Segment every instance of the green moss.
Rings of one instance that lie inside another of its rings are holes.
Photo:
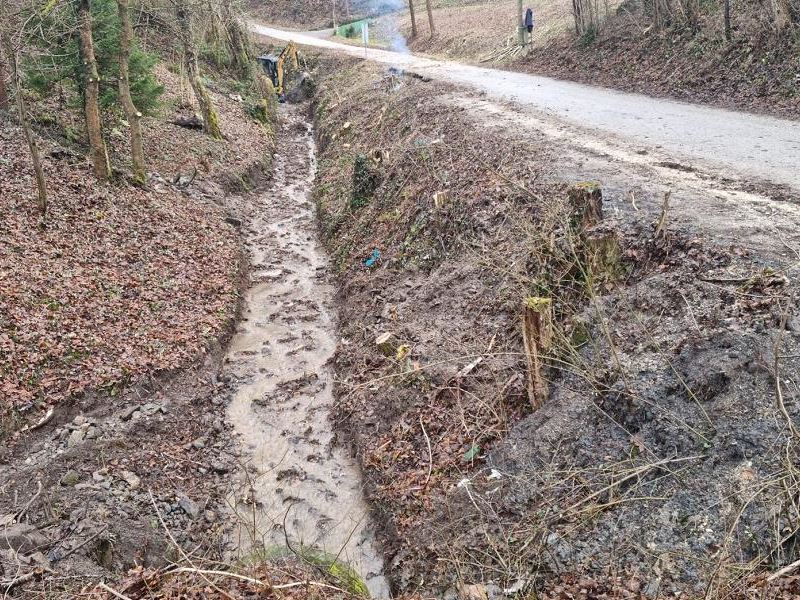
[[[552,306],[552,298],[538,297],[530,296],[525,299],[524,304],[526,307],[537,312],[542,312]]]

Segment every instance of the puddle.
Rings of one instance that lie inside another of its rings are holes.
[[[333,378],[327,364],[336,347],[333,289],[326,279],[328,260],[317,242],[314,208],[310,198],[315,168],[315,147],[304,107],[283,105],[273,184],[260,198],[248,227],[248,244],[251,254],[251,287],[246,294],[242,321],[228,352],[227,371],[235,385],[227,415],[240,439],[242,454],[248,473],[232,502],[240,519],[233,541],[242,557],[262,547],[270,553],[279,547],[312,547],[350,565],[364,579],[373,597],[386,598],[390,596],[368,511],[363,499],[359,469],[346,450],[334,446],[329,418]]]

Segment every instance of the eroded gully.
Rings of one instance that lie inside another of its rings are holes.
[[[282,105],[273,179],[267,191],[254,199],[246,235],[251,261],[250,289],[246,292],[243,319],[228,351],[226,369],[233,387],[228,417],[240,439],[245,475],[231,501],[238,518],[233,542],[242,556],[263,549],[269,554],[287,546],[318,550],[356,569],[374,597],[389,597],[387,583],[382,574],[382,559],[374,539],[374,532],[363,497],[359,468],[346,450],[335,445],[328,414],[332,403],[332,375],[327,365],[336,348],[333,289],[328,280],[328,261],[316,238],[314,206],[310,198],[315,170],[315,146],[306,106]]]

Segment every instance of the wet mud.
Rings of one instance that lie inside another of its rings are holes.
[[[246,236],[251,262],[251,286],[246,293],[242,322],[228,350],[226,369],[232,390],[227,416],[240,442],[244,473],[230,502],[237,519],[233,543],[241,557],[262,551],[269,555],[282,550],[317,553],[347,563],[364,580],[373,596],[388,597],[388,588],[364,497],[359,469],[347,450],[336,444],[329,417],[332,401],[332,372],[327,365],[336,348],[334,290],[328,279],[328,259],[317,243],[314,206],[310,198],[315,172],[315,146],[306,106],[283,105],[281,111],[273,180],[269,188],[254,200]]]

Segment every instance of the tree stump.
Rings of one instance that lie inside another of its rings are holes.
[[[619,235],[612,225],[604,223],[586,231],[583,240],[583,257],[585,268],[590,279],[596,282],[612,282],[623,276],[622,252]]]
[[[536,410],[542,406],[549,396],[549,387],[543,371],[546,366],[544,356],[552,349],[553,339],[553,307],[551,298],[529,297],[524,301],[522,321],[523,338],[527,363],[527,383],[529,398],[533,409]]]
[[[399,346],[395,337],[391,332],[380,334],[375,340],[375,344],[379,352],[386,357],[392,357],[396,355]]]
[[[573,185],[568,192],[568,196],[570,204],[570,222],[573,230],[579,234],[601,222],[603,218],[602,203],[602,191],[598,183],[594,182],[586,182]]]

